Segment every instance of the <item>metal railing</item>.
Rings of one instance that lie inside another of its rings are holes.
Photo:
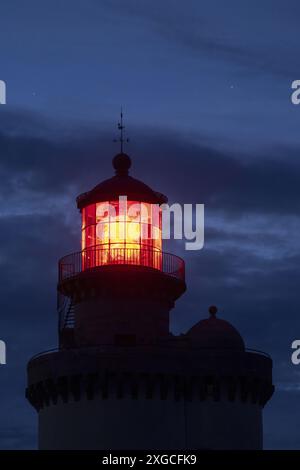
[[[59,282],[69,279],[85,271],[94,269],[102,266],[119,265],[130,265],[148,267],[161,271],[170,276],[181,280],[185,280],[185,265],[184,260],[179,257],[172,254],[141,247],[142,248],[131,248],[127,247],[115,248],[111,246],[104,248],[100,246],[95,246],[82,251],[70,254],[60,259],[59,264]]]

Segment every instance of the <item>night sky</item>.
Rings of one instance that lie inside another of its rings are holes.
[[[207,315],[208,305],[217,304],[220,317],[232,322],[242,334],[247,346],[269,352],[274,360],[275,395],[265,408],[264,417],[265,448],[300,449],[299,428],[300,368],[291,364],[291,341],[300,338],[299,301],[300,253],[299,231],[300,171],[300,108],[291,104],[291,82],[300,78],[299,30],[300,4],[298,0],[204,0],[173,1],[143,0],[6,0],[0,7],[0,78],[7,84],[7,105],[0,105],[0,267],[0,338],[7,342],[7,366],[0,366],[0,449],[36,449],[37,415],[24,398],[27,360],[38,352],[56,347],[56,297],[57,261],[63,255],[80,249],[80,218],[74,198],[113,174],[111,158],[119,150],[113,140],[117,135],[116,124],[122,103],[130,142],[126,148],[133,161],[131,174],[169,196],[170,202],[205,204],[205,247],[199,252],[186,252],[182,241],[166,243],[165,249],[184,257],[186,262],[188,291],[178,302],[171,316],[172,332],[184,332],[197,321]]]

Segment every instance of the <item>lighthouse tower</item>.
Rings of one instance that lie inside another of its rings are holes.
[[[200,321],[184,335],[174,336],[169,332],[169,314],[176,301],[186,290],[184,260],[163,251],[161,204],[167,202],[167,198],[140,181],[130,176],[131,158],[122,152],[112,159],[116,175],[76,198],[82,219],[81,251],[66,256],[59,261],[58,298],[59,327],[58,332],[59,346],[57,350],[40,354],[29,360],[27,398],[39,415],[39,449],[262,449],[262,409],[273,393],[271,358],[263,353],[246,350],[243,339],[233,326],[218,317],[216,308],[211,306],[208,318]]]

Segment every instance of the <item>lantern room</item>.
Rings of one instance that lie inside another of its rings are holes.
[[[162,260],[162,221],[161,204],[167,202],[167,198],[163,195],[154,191],[148,186],[128,174],[131,163],[130,157],[124,153],[120,153],[113,158],[113,166],[116,172],[115,176],[101,183],[90,191],[81,195],[77,199],[77,203],[82,215],[82,236],[81,241],[82,271],[99,266],[118,264],[127,264],[146,266],[161,270]]]

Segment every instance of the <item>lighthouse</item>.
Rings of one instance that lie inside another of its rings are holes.
[[[216,307],[210,307],[207,317],[201,320],[186,333],[175,337],[169,330],[169,313],[186,290],[184,260],[175,255],[165,252],[162,241],[162,204],[167,202],[167,197],[131,176],[131,158],[122,150],[112,161],[115,175],[78,197],[77,204],[82,222],[80,251],[64,256],[59,262],[58,289],[58,349],[41,353],[29,360],[26,397],[38,413],[39,449],[261,449],[263,445],[262,412],[273,392],[272,375],[272,360],[267,354],[246,349],[243,338],[231,324],[220,317]]]

